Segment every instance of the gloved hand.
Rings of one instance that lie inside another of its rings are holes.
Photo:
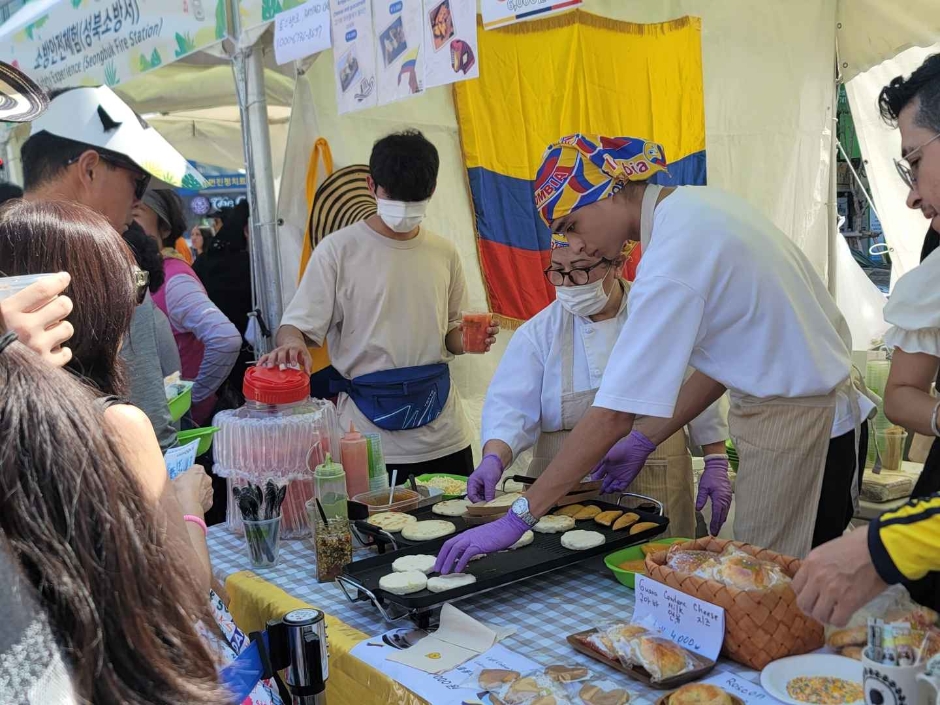
[[[467,486],[467,495],[471,502],[489,501],[495,499],[495,490],[504,470],[503,464],[500,458],[494,454],[487,454],[468,479]]]
[[[494,552],[510,548],[530,527],[511,511],[498,520],[465,531],[446,542],[438,555],[433,571],[445,575],[452,572],[463,572],[471,559],[476,555]]]
[[[717,536],[728,515],[732,500],[732,488],[728,473],[729,463],[727,455],[707,455],[705,459],[705,469],[700,479],[695,508],[698,512],[704,508],[707,499],[711,497],[711,518],[709,529],[710,535]]]
[[[601,490],[602,493],[622,492],[629,486],[643,468],[650,454],[656,450],[656,446],[640,431],[634,430],[625,438],[617,442],[610,450],[605,457],[593,470],[591,476],[592,480],[604,480]]]

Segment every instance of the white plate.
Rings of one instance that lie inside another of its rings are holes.
[[[784,658],[771,663],[762,670],[760,679],[761,685],[771,696],[784,703],[795,705],[807,705],[791,698],[787,694],[787,684],[794,678],[802,676],[810,677],[825,676],[844,679],[861,685],[863,677],[863,669],[860,661],[837,655],[817,653]],[[864,703],[862,699],[856,703]]]

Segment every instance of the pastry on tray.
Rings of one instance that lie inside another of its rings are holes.
[[[572,517],[551,515],[544,516],[532,527],[533,531],[540,533],[561,533],[573,529],[575,525],[575,521]]]
[[[375,526],[390,533],[396,533],[401,531],[405,525],[417,521],[416,517],[409,514],[398,512],[384,512],[371,515],[366,521],[370,525]]]
[[[402,539],[413,541],[423,541],[437,539],[455,533],[456,529],[455,525],[451,522],[440,520],[425,520],[406,524],[401,531]]]
[[[712,552],[701,550],[688,550],[670,549],[667,556],[666,566],[680,572],[693,574],[706,566],[713,567],[717,567],[719,556]]]
[[[639,515],[633,512],[628,512],[615,521],[612,528],[616,531],[627,528],[638,522],[640,518]]]
[[[610,690],[605,690],[601,686],[589,683],[582,686],[578,694],[581,701],[587,705],[626,705],[630,700],[630,696],[629,692],[621,688],[614,688]]]
[[[660,681],[680,675],[694,669],[696,665],[689,657],[689,652],[666,638],[657,636],[641,636],[636,639],[634,652],[640,665],[647,670],[656,681]]]
[[[742,552],[738,552],[734,555],[727,555],[722,557],[714,579],[742,590],[765,590],[791,580],[777,565],[768,561],[762,561]]]
[[[577,521],[584,521],[593,519],[603,511],[595,505],[587,505],[572,517]]]
[[[585,508],[584,505],[578,504],[572,504],[561,508],[554,512],[554,516],[568,516],[572,517]]]
[[[636,560],[626,561],[617,565],[618,569],[640,574],[646,574],[646,568],[645,559],[640,559]]]
[[[520,678],[521,674],[516,671],[501,669],[484,669],[479,674],[478,681],[481,688],[488,691],[495,690],[505,684],[510,683]]]
[[[586,668],[561,665],[554,665],[545,667],[544,674],[556,681],[565,683],[581,681],[587,679],[590,675],[590,671]]]
[[[694,683],[682,687],[668,696],[667,705],[732,705],[733,701],[728,693],[717,686],[706,684]]]
[[[599,524],[604,526],[611,527],[616,520],[622,516],[623,511],[619,510],[609,510],[600,513],[594,517],[594,521]]]
[[[642,532],[655,528],[659,526],[656,522],[641,522],[631,525],[629,533],[632,535],[638,534]]]

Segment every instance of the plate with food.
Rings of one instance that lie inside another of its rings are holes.
[[[635,578],[637,574],[646,575],[645,562],[645,557],[651,553],[667,550],[672,544],[686,542],[692,540],[685,538],[669,538],[655,540],[636,546],[629,547],[605,556],[605,563],[620,583],[629,588],[635,588]]]
[[[837,655],[815,653],[784,658],[773,662],[764,668],[761,674],[761,686],[773,697],[782,702],[794,705],[851,705],[864,702],[864,693],[862,685],[863,675],[862,663],[852,659]]]
[[[415,480],[418,485],[439,489],[443,492],[443,499],[447,500],[459,498],[465,496],[467,492],[467,477],[450,474],[436,473],[438,474],[423,474],[416,477]]]

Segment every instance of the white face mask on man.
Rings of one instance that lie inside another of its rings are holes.
[[[377,198],[377,212],[383,222],[392,230],[398,233],[407,233],[418,227],[425,218],[429,200],[414,202],[395,201]]]
[[[582,285],[556,287],[556,298],[566,310],[576,316],[587,317],[599,313],[607,303],[611,294],[603,289],[606,277],[594,282]]]

